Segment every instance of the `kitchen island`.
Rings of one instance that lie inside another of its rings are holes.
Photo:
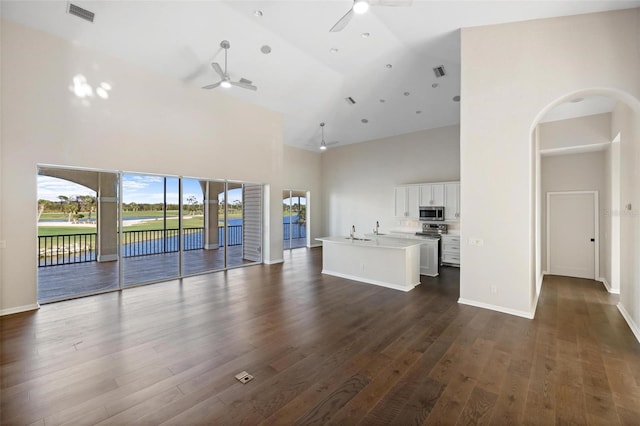
[[[404,291],[409,291],[420,283],[420,241],[407,239],[381,238],[374,237],[362,239],[355,239],[339,236],[337,237],[324,237],[315,239],[323,242],[323,269],[321,273]]]

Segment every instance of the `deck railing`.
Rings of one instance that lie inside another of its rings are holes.
[[[47,236],[38,236],[39,259],[38,266],[42,267],[96,261],[96,233],[84,233]],[[178,251],[179,229],[168,229],[164,230],[123,231],[123,257],[131,257],[174,252]],[[204,249],[204,227],[194,227],[192,228],[183,228],[183,251]],[[228,225],[227,246],[242,245],[242,225]],[[289,224],[284,224],[284,238],[306,238],[306,229],[304,224],[294,224],[290,228]],[[224,246],[224,227],[218,227],[218,234],[219,248]]]

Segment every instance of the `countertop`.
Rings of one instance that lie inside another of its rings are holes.
[[[340,236],[331,236],[325,237],[316,238],[317,241],[323,241],[335,243],[366,247],[374,247],[393,249],[403,249],[421,244],[420,240],[417,239],[387,238],[367,237],[368,241],[362,240],[353,240],[348,237]]]
[[[393,239],[391,238],[402,239],[411,239],[418,240],[424,242],[426,240],[430,240],[436,242],[440,239],[439,238],[430,236],[422,235],[416,235],[414,231],[414,233],[410,233],[382,233],[378,235],[372,234],[365,234],[365,237],[370,238]]]

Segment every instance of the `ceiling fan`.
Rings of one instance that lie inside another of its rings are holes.
[[[255,91],[257,90],[257,87],[252,84],[252,81],[242,78],[238,81],[231,81],[230,77],[227,70],[227,54],[230,44],[228,40],[223,40],[220,44],[221,48],[223,48],[225,52],[225,66],[223,71],[220,65],[216,62],[212,62],[211,66],[215,72],[219,75],[221,79],[219,82],[204,86],[203,85],[203,89],[212,89],[220,86],[224,88],[230,88],[231,86],[235,86]]]
[[[330,142],[331,143],[326,143],[324,139],[324,128],[325,124],[323,121],[321,124],[320,122],[321,132],[321,142],[320,147],[319,147],[321,151],[325,151],[329,145],[330,146],[335,145],[339,143],[338,141]]]
[[[352,18],[354,14],[363,14],[367,12],[370,6],[409,6],[412,4],[412,0],[355,0],[352,6],[349,10],[330,30],[330,32],[338,32],[345,28]]]

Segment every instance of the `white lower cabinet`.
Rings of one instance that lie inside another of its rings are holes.
[[[420,246],[420,275],[425,275],[434,277],[439,275],[438,252],[438,240],[428,238],[405,233],[394,233],[384,236],[377,236],[381,238],[389,237],[387,238],[415,239],[423,241]],[[376,236],[371,234],[366,234],[367,237]]]
[[[442,263],[450,265],[460,267],[460,237],[457,235],[442,235]]]
[[[435,276],[439,275],[438,268],[438,244],[437,240],[422,243],[420,247],[420,275]]]

